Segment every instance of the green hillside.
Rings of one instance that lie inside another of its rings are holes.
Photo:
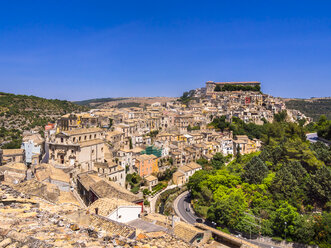
[[[51,121],[55,121],[60,116],[67,113],[85,111],[89,109],[87,107],[78,105],[68,101],[53,99],[47,99],[34,96],[18,95],[0,92],[0,145],[3,148],[17,148],[20,146],[21,136],[24,130],[38,129],[41,130],[41,127]]]
[[[317,99],[311,98],[313,99],[292,99],[285,102],[286,103],[286,107],[290,109],[296,109],[300,111],[305,114],[305,115],[314,119],[314,121],[317,121],[321,115],[325,115],[328,119],[331,119],[331,98],[315,98]]]

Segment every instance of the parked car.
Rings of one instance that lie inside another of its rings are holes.
[[[197,218],[196,221],[196,222],[201,223],[203,223],[203,220],[201,218]]]

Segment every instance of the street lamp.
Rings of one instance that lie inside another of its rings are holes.
[[[286,242],[286,228],[287,222],[284,222],[285,226],[285,244]]]

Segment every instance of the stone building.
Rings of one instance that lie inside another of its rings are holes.
[[[13,162],[16,163],[24,163],[25,161],[25,153],[23,149],[2,149],[2,154],[1,163],[2,165]]]
[[[83,171],[91,170],[94,162],[104,162],[104,143],[103,139],[104,137],[103,130],[99,128],[88,128],[86,129],[76,129],[69,131],[63,131],[55,135],[54,139],[49,142],[49,159],[50,163],[64,166],[69,167],[77,167]]]
[[[84,202],[88,206],[100,198],[116,198],[135,203],[139,205],[143,208],[143,198],[139,197],[139,196],[132,193],[114,182],[106,180],[98,176],[96,171],[89,171],[77,175],[77,191]]]

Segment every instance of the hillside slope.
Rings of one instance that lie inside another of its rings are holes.
[[[296,109],[305,114],[305,115],[314,119],[314,121],[317,121],[321,115],[325,115],[328,119],[331,119],[331,98],[313,98],[309,99],[285,99],[285,103],[287,108],[292,109]]]
[[[21,136],[24,130],[29,130],[34,129],[39,130],[50,121],[55,121],[60,116],[64,114],[76,111],[85,111],[89,109],[87,107],[78,105],[68,101],[56,100],[58,99],[53,100],[32,96],[22,95],[18,95],[0,92],[0,147],[2,144],[2,148],[17,148],[20,146]]]

